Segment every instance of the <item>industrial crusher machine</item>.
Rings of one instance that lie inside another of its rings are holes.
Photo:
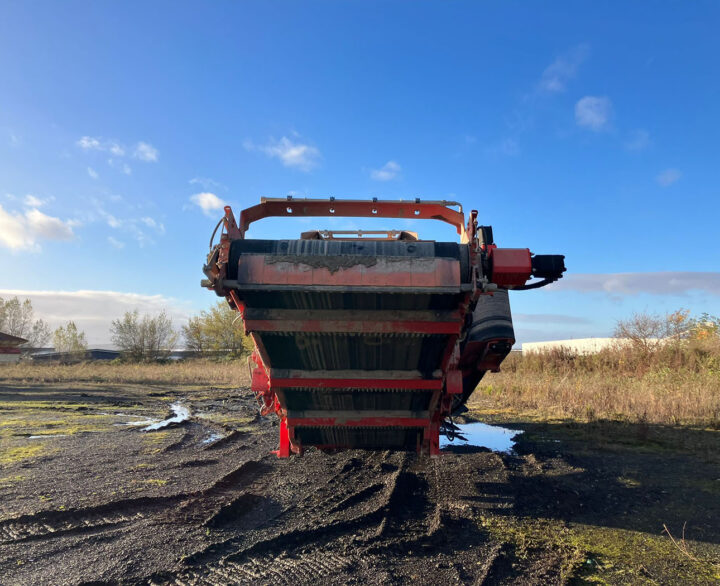
[[[534,255],[527,249],[497,248],[490,226],[478,226],[477,211],[472,210],[466,226],[461,205],[449,201],[300,199],[289,197],[281,199],[262,198],[261,203],[242,211],[237,223],[229,206],[214,231],[202,285],[222,296],[240,314],[246,332],[256,345],[251,357],[251,384],[264,416],[275,412],[280,420],[279,458],[302,453],[307,446],[322,448],[413,449],[430,456],[439,454],[439,434],[444,421],[463,406],[485,372],[497,370],[515,342],[507,290],[535,289],[561,278],[565,268],[563,255]],[[250,224],[266,217],[324,217],[434,219],[455,226],[460,242],[441,242],[419,239],[417,233],[406,231],[308,231],[298,239],[246,239]],[[221,233],[218,245],[212,245],[218,228]]]

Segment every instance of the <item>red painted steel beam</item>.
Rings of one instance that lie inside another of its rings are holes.
[[[439,334],[459,334],[462,326],[462,322],[401,321],[322,320],[244,320],[246,332],[311,332],[344,333],[387,334],[398,333]]]
[[[335,216],[348,217],[376,217],[406,219],[433,219],[445,222],[455,226],[457,234],[465,235],[464,214],[439,203],[384,201],[358,200],[310,200],[306,199],[280,200],[271,200],[263,199],[261,203],[242,211],[238,228],[243,237],[251,223],[267,217],[331,217]]]
[[[342,419],[334,417],[309,417],[305,418],[297,417],[288,417],[287,422],[290,427],[427,427],[430,423],[430,419],[426,418],[404,417],[365,417],[353,419]]]
[[[418,391],[425,390],[430,391],[443,389],[443,381],[438,379],[412,379],[408,380],[390,379],[339,379],[317,378],[270,378],[270,389],[283,388],[314,388],[318,389],[335,388],[372,389],[392,389]]]

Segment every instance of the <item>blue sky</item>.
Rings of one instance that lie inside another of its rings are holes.
[[[199,286],[200,270],[221,200],[240,210],[267,196],[452,199],[479,210],[482,223],[493,224],[498,245],[567,254],[568,277],[551,289],[512,294],[518,341],[609,335],[616,320],[636,311],[666,312],[680,307],[720,314],[720,176],[720,35],[720,6],[716,2],[563,3],[473,2],[4,2],[0,8],[0,296],[27,295],[53,324],[73,317],[88,331],[90,342],[103,343],[108,320],[133,306],[148,312],[167,305],[178,322],[216,300]],[[309,227],[372,227],[371,222],[318,220],[258,223],[250,237],[292,237]],[[417,228],[425,238],[453,239],[453,230],[424,222]]]

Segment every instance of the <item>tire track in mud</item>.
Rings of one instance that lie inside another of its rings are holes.
[[[245,524],[247,512],[241,504],[252,505],[254,501],[249,496],[239,497],[241,505],[227,505],[219,513],[226,527],[236,522],[241,534],[210,545],[185,559],[188,568],[179,572],[153,576],[147,583],[185,585],[241,583],[306,584],[316,582],[319,576],[328,581],[333,575],[345,582],[350,574],[374,579],[381,575],[394,576],[413,550],[420,556],[429,555],[440,560],[431,570],[449,580],[473,581],[485,577],[500,549],[478,525],[475,516],[480,507],[472,500],[476,495],[477,470],[458,461],[451,486],[436,461],[420,460],[413,455],[401,453],[386,453],[363,461],[352,457],[323,484],[333,489],[327,493],[317,486],[304,497],[253,529]],[[212,527],[219,525],[216,517],[208,521]]]
[[[123,499],[100,505],[64,510],[49,510],[31,514],[23,515],[0,522],[0,544],[5,544],[77,534],[102,529],[108,529],[157,517],[182,515],[186,521],[193,517],[194,509],[207,509],[208,503],[220,499],[228,491],[239,491],[263,472],[265,466],[261,461],[249,460],[217,480],[207,488],[195,491],[165,496],[143,497]]]
[[[360,460],[352,459],[325,482],[326,486],[337,484],[326,497],[312,492],[267,520],[267,525],[259,527],[254,531],[243,522],[243,534],[210,545],[185,559],[188,569],[174,574],[165,574],[151,578],[147,583],[194,584],[263,583],[308,583],[331,572],[339,572],[358,562],[360,553],[354,545],[356,534],[366,532],[374,534],[397,490],[401,466],[390,466],[394,470],[381,482],[363,479],[368,466]],[[345,537],[353,537],[344,541],[339,552],[337,540]],[[406,455],[394,453],[393,459],[405,460]]]

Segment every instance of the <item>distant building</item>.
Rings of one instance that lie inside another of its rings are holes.
[[[31,354],[33,362],[52,362],[56,361],[65,362],[77,362],[83,360],[103,360],[108,361],[120,358],[121,354],[119,351],[106,349],[88,349],[84,354],[79,356],[76,354],[65,352],[58,352],[52,349],[45,351]]]
[[[20,360],[21,352],[20,345],[27,343],[27,340],[19,337],[0,332],[0,363],[14,363]]]
[[[543,352],[563,348],[571,352],[578,354],[592,354],[600,351],[606,348],[611,347],[623,342],[623,340],[616,338],[583,338],[579,339],[573,339],[542,342],[522,343],[522,349],[523,353],[534,352]]]

